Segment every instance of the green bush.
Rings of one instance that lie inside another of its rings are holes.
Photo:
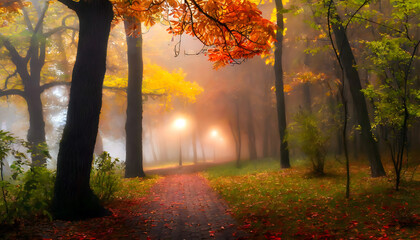
[[[319,174],[324,174],[324,168],[325,160],[327,152],[327,146],[329,135],[322,129],[320,121],[317,118],[315,114],[306,111],[300,110],[294,117],[295,122],[290,125],[290,131],[288,136],[292,143],[296,144],[301,151],[308,157],[312,164],[312,168],[314,173]]]
[[[51,216],[48,210],[52,199],[55,173],[44,167],[31,167],[27,155],[30,151],[27,142],[14,137],[9,133],[4,131],[0,131],[0,170],[1,174],[0,185],[1,189],[0,216],[1,223],[10,223],[17,220],[34,216]],[[4,173],[5,159],[8,156],[12,156],[15,160],[11,165],[11,175],[6,177]],[[30,170],[25,171],[26,168]]]
[[[103,152],[101,155],[95,158],[92,169],[90,183],[91,187],[96,195],[103,201],[108,201],[112,199],[119,188],[121,183],[121,175],[117,174],[119,159],[113,159],[108,152]]]

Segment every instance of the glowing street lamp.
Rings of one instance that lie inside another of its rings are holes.
[[[213,129],[210,133],[210,135],[213,139],[213,152],[214,162],[216,159],[216,142],[218,138],[219,134],[219,132],[215,129]]]
[[[182,166],[182,152],[181,135],[181,131],[186,128],[187,123],[186,119],[182,118],[179,118],[174,121],[174,126],[179,132],[179,162],[179,166]]]
[[[181,130],[185,128],[186,127],[186,123],[187,123],[186,119],[182,118],[179,118],[175,120],[174,124],[175,128],[178,128],[176,129]]]

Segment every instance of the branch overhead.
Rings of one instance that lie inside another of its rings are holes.
[[[119,0],[114,2],[114,10],[116,8],[117,18],[123,19],[126,16],[136,17],[147,26],[153,25],[157,18],[163,19],[169,24],[168,33],[175,35],[187,34],[196,37],[207,49],[203,52],[207,55],[209,60],[215,62],[214,67],[217,68],[228,64],[239,63],[246,59],[265,53],[269,52],[271,48],[271,43],[275,41],[275,35],[276,25],[268,20],[262,17],[262,13],[255,4],[246,0],[186,0],[182,2],[171,0],[164,1],[160,0],[130,1],[130,3],[124,0]]]

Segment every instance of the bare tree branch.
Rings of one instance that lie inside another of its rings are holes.
[[[29,30],[33,32],[34,30],[33,26],[30,20],[29,15],[26,9],[26,8],[21,5],[22,6],[22,10],[24,17],[25,22]]]
[[[49,5],[47,1],[45,4],[45,6],[38,20],[32,36],[30,42],[30,46],[26,56],[25,59],[29,60],[32,56],[33,51],[36,51],[37,44],[35,44],[37,40],[38,34],[38,33],[42,27],[44,18]]]
[[[17,68],[12,74],[8,74],[10,75],[5,79],[4,89],[7,89],[8,81],[9,79],[17,75]]]
[[[10,96],[14,95],[23,97],[24,98],[25,98],[25,94],[22,90],[14,89],[11,89],[7,90],[0,90],[0,97],[6,96]]]
[[[50,82],[45,84],[40,87],[41,91],[41,93],[42,93],[46,90],[53,87],[58,86],[70,86],[71,82]]]
[[[11,44],[10,40],[0,33],[0,41],[4,42],[3,43],[3,44],[9,52],[10,55],[12,59],[12,61],[16,66],[24,61],[24,58],[20,56],[20,55],[17,51],[15,47]]]

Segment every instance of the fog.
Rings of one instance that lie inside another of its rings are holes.
[[[189,36],[174,36],[167,33],[168,26],[158,23],[149,29],[144,28],[143,39],[143,56],[146,72],[149,64],[156,64],[171,73],[182,69],[185,81],[197,84],[204,90],[195,96],[193,101],[175,91],[170,93],[145,96],[143,100],[143,143],[144,167],[149,168],[177,164],[182,151],[182,161],[186,164],[195,162],[232,161],[237,157],[236,149],[235,134],[240,133],[241,147],[241,159],[279,158],[280,147],[274,86],[274,67],[267,63],[269,58],[258,56],[239,65],[231,65],[215,70],[205,54],[198,54],[202,48],[201,42]],[[323,74],[325,82],[296,86],[286,93],[286,111],[288,124],[293,122],[294,116],[300,109],[311,106],[314,113],[322,110],[328,103],[328,95],[333,82],[340,77],[336,63],[327,38],[309,26],[310,10],[300,14],[287,14],[286,31],[283,47],[283,67],[286,85],[293,85],[293,81],[306,73]],[[118,90],[104,88],[103,102],[98,139],[95,154],[107,151],[114,157],[125,161],[125,148],[126,94],[124,89]],[[52,156],[48,166],[54,169],[58,151],[58,146],[66,119],[66,109],[68,101],[68,86],[57,86],[43,92],[42,98],[47,142]],[[47,64],[43,70],[42,81],[61,80],[69,79],[77,48],[77,31],[69,30],[48,39]],[[0,128],[9,131],[20,138],[26,139],[29,119],[25,102],[17,96],[0,97]],[[109,43],[107,70],[107,77],[117,76],[123,79],[127,79],[127,65],[126,42],[123,23],[113,26]],[[355,149],[363,149],[359,134],[354,133],[356,128],[355,111],[350,103],[350,123],[353,135],[350,145]],[[0,84],[10,73],[11,63],[6,53],[2,53],[1,62],[2,66]],[[333,133],[329,144],[332,154],[340,153],[340,147]],[[21,16],[7,29],[0,29],[7,32],[12,28],[23,29],[23,17]],[[266,4],[261,7],[265,17],[270,18],[274,4]],[[59,17],[59,13],[72,14],[57,2],[53,10]],[[363,85],[373,78],[366,70],[360,69]],[[290,147],[292,155],[298,158],[302,155],[293,143]],[[76,17],[69,17],[65,25],[77,26]],[[185,126],[179,129],[174,123],[181,118],[186,120]],[[55,26],[52,16],[46,20],[45,26]],[[360,27],[348,30],[351,36],[357,35]],[[14,76],[10,79],[18,85],[19,77]],[[22,49],[26,49],[28,44],[23,44]],[[373,111],[372,104],[368,110]]]

